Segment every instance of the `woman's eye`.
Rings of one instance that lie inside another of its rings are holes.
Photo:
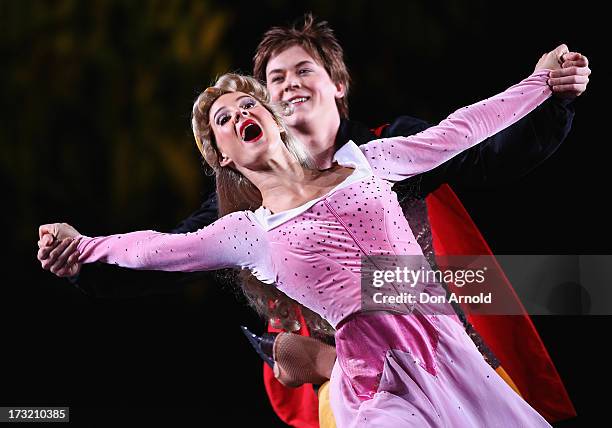
[[[308,69],[301,69],[300,71],[299,69],[299,74],[306,74],[310,72],[312,70]]]
[[[242,106],[243,109],[249,109],[255,106],[255,101],[251,100],[247,100]]]
[[[229,116],[227,115],[222,115],[218,120],[218,124],[222,126],[229,120]]]
[[[282,82],[283,78],[280,76],[278,76],[271,79],[272,84],[273,83],[278,83]]]

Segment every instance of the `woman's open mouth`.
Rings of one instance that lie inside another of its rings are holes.
[[[262,130],[258,124],[251,119],[249,119],[244,122],[240,128],[241,137],[243,141],[249,143],[253,143],[257,141],[261,138],[263,134]]]

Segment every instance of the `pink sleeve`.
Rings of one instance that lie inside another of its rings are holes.
[[[516,85],[497,95],[458,110],[437,125],[429,128],[413,136],[388,138],[372,141],[360,147],[372,168],[375,175],[390,181],[400,181],[412,176],[432,169],[465,150],[506,128],[528,114],[549,97],[552,93],[547,83],[550,70],[539,70]]]
[[[169,234],[152,231],[141,231],[104,237],[91,238],[83,236],[79,238],[78,250],[81,254],[80,261],[84,263],[102,262],[135,269],[174,271],[185,271],[212,270],[233,267],[241,267],[258,271],[267,270],[268,265],[265,234],[255,222],[251,214],[246,212],[237,212],[225,216],[208,226],[193,233],[179,234]]]

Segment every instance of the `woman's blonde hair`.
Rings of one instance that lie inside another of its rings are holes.
[[[193,106],[191,124],[197,147],[208,165],[215,174],[219,217],[240,210],[254,210],[262,205],[262,197],[260,191],[245,177],[239,172],[229,167],[222,167],[219,162],[221,155],[209,119],[210,109],[215,101],[221,96],[228,93],[241,92],[253,97],[265,108],[269,111],[281,129],[281,138],[287,149],[304,168],[313,169],[314,163],[302,144],[294,138],[284,123],[281,113],[286,116],[292,113],[290,106],[273,106],[270,101],[269,94],[265,86],[252,77],[228,72],[216,80],[214,85],[203,91],[197,98]],[[299,328],[295,307],[298,306],[310,328],[315,332],[329,334],[333,333],[333,328],[318,315],[291,299],[275,287],[263,284],[247,271],[243,269],[238,276],[241,287],[251,306],[261,315],[273,321],[286,330],[295,330]]]

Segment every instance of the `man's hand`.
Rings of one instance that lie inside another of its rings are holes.
[[[56,223],[39,226],[39,231],[38,252],[37,257],[41,264],[44,270],[48,270],[60,277],[67,277],[76,275],[80,271],[81,265],[78,261],[80,255],[77,251],[78,238],[80,235],[78,231],[69,225],[64,223]]]
[[[549,84],[556,95],[563,98],[574,99],[579,96],[585,91],[589,81],[589,77],[591,73],[587,57],[577,52],[568,52],[562,56],[562,69],[553,70],[550,74]]]

